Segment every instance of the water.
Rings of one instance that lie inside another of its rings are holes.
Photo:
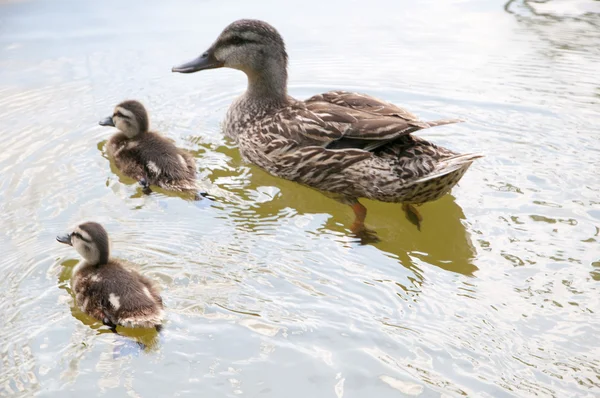
[[[203,1],[152,1],[0,1],[0,212],[1,216],[0,263],[0,395],[147,396],[384,397],[410,396],[587,397],[600,395],[600,248],[600,143],[598,136],[600,93],[600,19],[597,1],[508,2],[489,0],[350,2]],[[286,39],[290,57],[290,94],[302,98],[331,89],[354,89],[403,105],[423,118],[461,117],[469,123],[432,129],[422,135],[459,152],[485,152],[486,157],[476,162],[452,194],[421,208],[424,219],[421,233],[407,220],[398,205],[363,201],[369,210],[367,225],[378,232],[381,243],[363,246],[348,233],[353,211],[314,191],[270,176],[254,166],[243,164],[235,147],[223,138],[219,125],[230,102],[245,88],[245,77],[236,71],[218,70],[189,75],[172,74],[169,68],[202,52],[229,22],[242,17],[262,18],[274,24]],[[92,219],[103,223],[112,237],[114,256],[138,263],[142,271],[160,284],[169,316],[160,341],[141,353],[114,355],[124,341],[74,308],[68,280],[78,254],[53,239],[75,222]],[[124,98],[142,99],[150,111],[152,126],[195,154],[202,183],[218,200],[196,203],[159,193],[144,197],[134,181],[118,176],[101,151],[111,132],[96,123]]]

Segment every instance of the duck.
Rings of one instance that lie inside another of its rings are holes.
[[[143,104],[135,100],[127,100],[117,104],[112,115],[98,122],[102,126],[108,126],[115,127],[120,131],[109,138],[106,148],[108,157],[113,159],[118,169],[127,176],[137,180],[147,194],[151,192],[150,185],[155,185],[169,191],[192,192],[196,190],[196,166],[195,159],[186,151],[177,147],[169,140],[158,133],[149,130],[149,116]]]
[[[315,95],[305,100],[298,100],[287,94],[288,56],[283,38],[273,26],[261,20],[241,19],[228,25],[209,48],[197,58],[172,68],[172,72],[189,73],[225,67],[242,71],[248,76],[247,90],[230,104],[223,123],[223,133],[237,144],[243,160],[255,164],[275,176],[294,181],[316,189],[337,200],[352,207],[355,218],[350,230],[359,235],[372,232],[365,227],[367,209],[358,200],[364,198],[386,202],[401,203],[409,218],[414,220],[419,228],[422,217],[414,206],[439,199],[454,187],[474,161],[483,155],[474,153],[460,154],[427,141],[412,134],[427,128],[460,122],[459,118],[424,122],[405,109],[367,94],[338,90]]]
[[[72,290],[75,295],[76,305],[85,313],[102,322],[116,332],[116,327],[154,329],[160,332],[164,318],[164,310],[163,301],[156,285],[151,279],[142,275],[120,260],[110,257],[110,241],[106,230],[101,224],[94,222],[85,222],[75,227],[70,233],[55,237],[58,242],[72,246],[84,258],[74,268],[71,283]]]

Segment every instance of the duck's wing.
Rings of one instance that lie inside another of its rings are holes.
[[[280,155],[278,160],[276,174],[289,180],[296,181],[310,185],[317,185],[330,175],[339,173],[342,170],[356,163],[369,158],[374,155],[370,152],[358,149],[331,150],[320,146],[308,146]]]
[[[281,120],[269,125],[269,138],[262,156],[268,157],[264,164],[274,164],[277,170],[271,170],[276,174],[285,178],[313,185],[317,184],[329,175],[338,173],[353,164],[369,158],[373,156],[372,149],[402,135],[426,127],[420,122],[415,122],[393,117],[383,117],[321,101],[297,102],[280,114]]]
[[[404,109],[393,104],[365,94],[345,91],[331,91],[325,93],[316,95],[306,100],[307,103],[314,102],[325,102],[346,108],[368,112],[376,115],[396,117],[408,120],[418,121],[418,117]]]
[[[408,120],[391,116],[378,115],[365,111],[349,108],[323,101],[305,102],[303,107],[298,107],[290,125],[307,136],[318,141],[332,141],[343,138],[352,138],[370,140],[385,140],[430,126],[425,123],[417,120]]]
[[[412,120],[392,115],[385,115],[323,101],[311,100],[296,106],[289,118],[288,128],[290,129],[290,136],[298,134],[319,142],[323,146],[329,149],[360,149],[368,151],[372,151],[405,135],[410,134],[416,131],[442,124],[457,122],[459,120],[450,120],[431,122]]]
[[[266,147],[261,155],[270,158],[264,164],[276,164],[277,170],[271,170],[282,177],[314,185],[320,180],[349,166],[373,156],[375,150],[404,136],[419,130],[443,124],[459,122],[456,119],[432,122],[421,121],[409,113],[393,105],[385,103],[374,98],[351,93],[335,92],[313,97],[306,101],[298,101],[279,113],[278,118],[268,127],[265,141]]]
[[[140,279],[140,281],[148,291],[151,296],[154,300],[157,306],[161,309],[163,308],[163,301],[159,291],[156,285],[147,277],[143,275],[139,275]]]
[[[150,131],[147,138],[137,148],[140,154],[140,158],[143,159],[144,170],[149,179],[149,182],[163,187],[170,190],[170,185],[178,185],[182,182],[195,179],[195,164],[192,157],[184,150],[175,146],[170,140]]]

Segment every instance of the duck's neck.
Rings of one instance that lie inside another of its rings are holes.
[[[285,61],[272,59],[260,70],[245,71],[248,78],[248,87],[245,95],[249,102],[264,108],[275,108],[285,106],[289,102],[287,91],[287,73]]]
[[[135,129],[133,126],[128,129],[124,130],[122,130],[122,133],[126,136],[127,140],[128,140],[132,141],[141,139],[145,133],[145,132]]]

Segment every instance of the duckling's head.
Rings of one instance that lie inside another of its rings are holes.
[[[271,79],[283,79],[285,84],[287,79],[287,54],[284,42],[281,36],[274,27],[265,22],[258,20],[243,19],[234,22],[225,28],[210,48],[197,58],[187,63],[172,68],[172,72],[191,73],[203,70],[224,67],[236,69],[243,71],[251,78],[256,75],[271,74]]]
[[[112,115],[100,121],[99,124],[103,126],[111,126],[115,127],[125,134],[129,138],[133,138],[139,135],[148,132],[149,128],[149,118],[146,109],[139,101],[131,100],[127,100],[116,106]]]
[[[56,237],[58,242],[70,245],[74,247],[80,255],[84,258],[87,263],[95,265],[102,265],[108,262],[110,251],[110,247],[108,235],[105,229],[99,224],[95,222],[86,222],[79,225],[71,232],[65,235]]]

